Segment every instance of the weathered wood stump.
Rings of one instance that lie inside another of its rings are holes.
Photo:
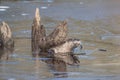
[[[9,53],[13,52],[14,44],[14,40],[12,38],[12,33],[10,28],[7,23],[3,22],[2,22],[0,26],[0,61],[2,59],[6,60],[4,59],[8,59],[8,57]]]
[[[39,14],[39,9],[37,8],[36,10],[35,17],[33,21],[32,27],[32,31],[31,36],[32,34],[32,40],[31,38],[32,42],[32,45],[31,43],[32,47],[32,51],[35,52],[40,50],[38,49],[40,49],[38,45],[39,45],[40,38],[42,40],[44,40],[45,36],[46,36],[45,29],[43,26],[42,24],[41,26],[41,22],[40,19],[41,21]],[[44,44],[43,45],[44,47]]]
[[[54,46],[56,46],[60,44],[65,42],[66,41],[67,33],[67,25],[66,21],[64,21],[59,25],[55,28],[55,29],[50,35],[46,36],[46,33],[45,28],[42,24],[41,26],[41,22],[40,19],[41,21],[39,14],[39,9],[37,8],[36,10],[35,17],[33,21],[32,30],[32,40],[33,44],[32,42],[32,48],[33,50],[31,51],[36,51],[36,49],[39,50],[39,49],[43,52],[44,52],[50,48]]]
[[[10,28],[7,23],[3,22],[2,22],[0,26],[0,47],[3,48],[10,48],[14,47],[14,40],[12,38],[12,33]]]
[[[35,53],[42,55],[42,53],[45,54],[46,52],[46,55],[51,55],[55,58],[57,58],[64,59],[62,60],[71,64],[75,63],[79,63],[79,61],[77,57],[74,57],[76,56],[72,54],[68,54],[68,52],[72,52],[73,48],[78,47],[80,44],[81,46],[81,41],[79,40],[75,41],[77,40],[74,41],[74,39],[70,40],[71,39],[67,39],[67,32],[68,34],[67,30],[68,32],[67,26],[67,22],[65,21],[61,22],[53,31],[51,34],[47,35],[46,34],[45,28],[41,23],[41,21],[39,13],[39,9],[37,8],[36,7],[35,17],[33,21],[32,28],[32,35],[31,33],[32,37],[32,48],[33,54],[37,54]],[[57,57],[60,53],[61,55],[61,52],[70,56],[65,57],[63,56]],[[52,53],[55,52],[53,53],[55,54],[51,54],[51,50],[53,51]],[[70,61],[67,61],[68,60]]]

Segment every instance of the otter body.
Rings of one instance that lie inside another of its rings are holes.
[[[49,52],[56,53],[65,53],[72,52],[74,48],[79,47],[77,46],[81,46],[82,49],[81,41],[78,39],[71,39],[69,40],[68,40],[64,43],[60,45],[54,47],[50,49],[49,48]]]

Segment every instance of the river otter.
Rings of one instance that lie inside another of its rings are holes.
[[[68,40],[64,43],[62,44],[49,49],[48,52],[51,56],[52,54],[54,58],[60,60],[61,60],[67,63],[68,64],[73,65],[76,64],[74,65],[78,64],[77,65],[80,63],[79,59],[75,54],[74,56],[73,51],[76,47],[80,47],[81,50],[82,48],[82,44],[80,40],[78,39],[70,39]]]
[[[64,43],[62,44],[49,49],[48,52],[51,53],[65,53],[72,52],[74,48],[78,47],[79,45],[82,50],[82,44],[80,40],[78,39],[70,39],[68,40]]]

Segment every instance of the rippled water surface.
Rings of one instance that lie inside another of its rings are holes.
[[[120,9],[119,11],[120,5],[120,1],[118,0],[64,0],[0,0],[0,21],[4,21],[8,23],[10,26],[12,30],[14,39],[15,39],[15,47],[14,51],[10,54],[10,52],[6,51],[4,55],[8,55],[9,56],[9,60],[4,60],[4,57],[0,62],[0,80],[120,80],[120,46]],[[34,16],[35,9],[37,6],[40,10],[40,14],[42,19],[42,24],[44,24],[47,30],[47,33],[50,33],[60,21],[65,20],[67,20],[68,24],[69,32],[69,37],[81,39],[84,47],[82,51],[75,49],[75,53],[85,52],[87,54],[85,55],[78,55],[78,56],[80,60],[80,66],[73,66],[67,65],[63,63],[51,65],[53,64],[48,64],[42,61],[49,60],[49,58],[40,58],[36,60],[36,58],[32,57],[31,46],[31,27]],[[0,51],[1,54],[3,52],[1,51]]]

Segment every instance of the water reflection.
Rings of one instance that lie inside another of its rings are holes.
[[[39,75],[39,71],[40,65],[43,65],[39,63],[42,62],[40,61],[47,63],[47,65],[49,68],[51,72],[54,76],[55,77],[68,77],[67,71],[67,67],[68,63],[70,65],[77,65],[78,66],[79,65],[79,61],[77,56],[73,55],[75,54],[71,52],[72,53],[57,53],[53,54],[44,52],[40,52],[40,53],[37,51],[32,54],[32,55],[36,63],[36,75]]]
[[[54,76],[55,77],[67,77],[67,72],[66,74],[67,70],[67,63],[61,60],[59,60],[53,57],[51,59],[50,56],[47,55],[43,55],[45,54],[49,54],[47,53],[42,53],[44,54],[42,55],[38,55],[40,56],[36,55],[36,57],[34,54],[33,57],[35,58],[36,66],[36,76],[39,80],[39,76],[38,76],[40,72],[39,71],[40,65],[43,65],[39,63],[41,62],[39,61],[42,61],[46,63],[47,63],[47,65],[49,68],[51,72]],[[40,59],[41,56],[43,59]],[[42,57],[44,56],[44,58]],[[45,58],[46,58],[46,59],[45,60]]]
[[[12,54],[14,50],[13,48],[0,48],[0,62],[1,60],[5,61],[3,60],[8,60],[11,53]]]
[[[53,60],[52,62],[53,66],[51,66],[51,67],[53,71],[52,73],[56,76],[54,77],[67,77],[68,76],[66,72],[67,72],[67,64],[65,62],[61,61]]]

